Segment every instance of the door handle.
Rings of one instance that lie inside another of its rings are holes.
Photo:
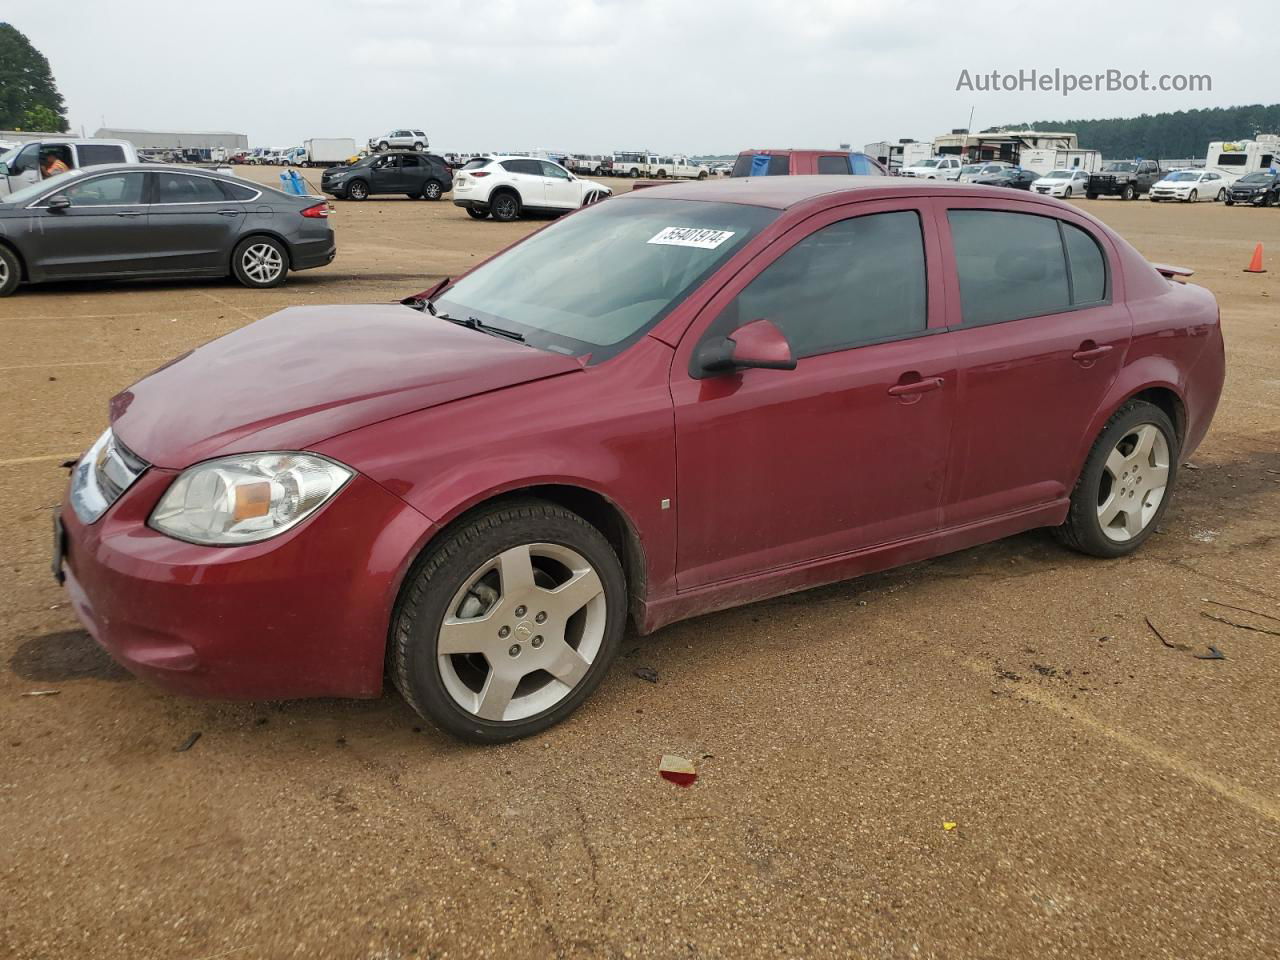
[[[901,381],[888,389],[888,395],[895,397],[911,397],[942,388],[945,380],[941,377],[929,377],[905,382]]]
[[[230,209],[224,210],[218,210],[219,215],[230,217],[238,216],[241,214],[241,210]]]
[[[120,211],[116,214],[118,217],[131,218],[144,215],[145,211],[139,210],[123,210],[125,211]]]
[[[1112,351],[1113,345],[1097,345],[1092,341],[1085,341],[1076,352],[1072,353],[1072,359],[1080,363],[1089,364]]]

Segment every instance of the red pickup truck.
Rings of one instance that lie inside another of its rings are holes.
[[[834,150],[787,149],[762,149],[744,150],[739,154],[730,177],[789,175],[857,175],[888,176],[888,172],[877,160],[863,153]]]

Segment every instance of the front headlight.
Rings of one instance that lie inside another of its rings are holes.
[[[286,531],[313,513],[344,486],[354,472],[335,462],[314,454],[281,452],[238,455],[198,464],[185,471],[174,481],[150,516],[150,527],[181,540],[208,545],[231,545],[258,542]]]

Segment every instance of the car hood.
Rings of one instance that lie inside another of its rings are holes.
[[[154,465],[178,469],[211,457],[252,451],[304,449],[336,435],[380,421],[466,397],[583,369],[577,358],[547,352],[461,327],[403,305],[373,305],[289,308],[204,345],[164,365],[112,399],[110,409],[113,428],[125,445]]]

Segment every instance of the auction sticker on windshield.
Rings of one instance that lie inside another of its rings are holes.
[[[735,232],[702,228],[682,227],[666,227],[646,243],[692,247],[704,249],[714,249],[733,236]]]

